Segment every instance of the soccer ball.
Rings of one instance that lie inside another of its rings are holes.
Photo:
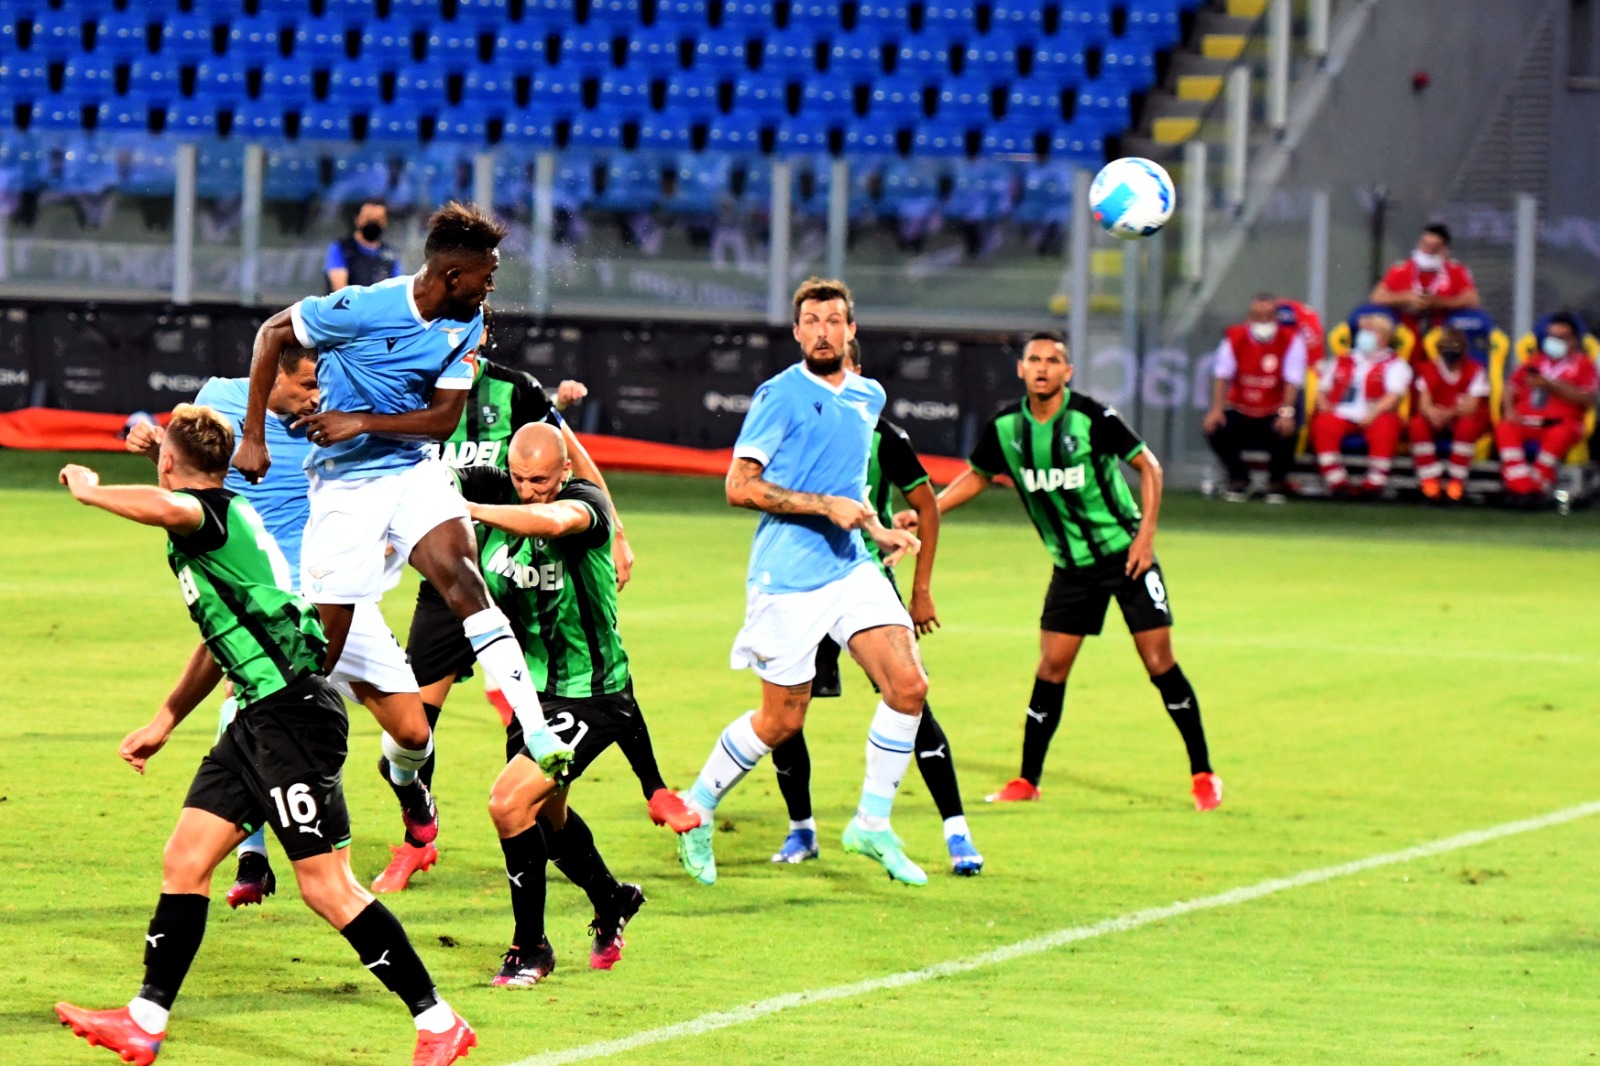
[[[1106,231],[1121,239],[1130,240],[1150,235],[1160,230],[1170,217],[1175,205],[1175,193],[1172,181],[1165,169],[1153,161],[1138,157],[1126,157],[1109,162],[1094,178],[1089,193],[1090,205],[1096,220]]]

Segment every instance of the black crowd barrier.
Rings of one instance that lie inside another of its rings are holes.
[[[702,448],[730,447],[757,385],[798,358],[797,345],[788,329],[678,322],[647,323],[600,319],[540,319],[495,311],[490,322],[491,359],[531,372],[549,387],[569,377],[588,384],[591,398],[573,414],[580,430]],[[35,406],[94,412],[161,411],[192,397],[208,377],[246,375],[254,333],[271,310],[230,305],[175,307],[144,304],[7,301],[0,309],[0,411]],[[992,333],[863,331],[860,336],[868,374],[883,383],[889,398],[886,415],[906,429],[919,451],[936,455],[965,455],[983,419],[1021,392],[1015,373],[1015,338]]]

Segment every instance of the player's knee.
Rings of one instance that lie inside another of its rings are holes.
[[[1175,658],[1170,647],[1157,647],[1159,648],[1140,649],[1140,655],[1148,674],[1153,678],[1169,672],[1176,664]]]
[[[427,748],[432,734],[425,713],[421,713],[419,704],[418,713],[401,715],[385,730],[398,747],[412,751],[422,751]]]
[[[1062,684],[1067,680],[1073,661],[1073,656],[1063,656],[1046,654],[1041,655],[1036,671],[1036,679],[1053,684]]]
[[[891,677],[885,700],[890,706],[905,713],[920,713],[928,692],[928,679],[920,668],[908,668],[897,671],[896,675]]]
[[[342,928],[359,914],[372,899],[349,876],[331,876],[322,872],[308,875],[297,868],[297,883],[303,902],[313,912],[336,928]]]
[[[214,864],[191,845],[174,835],[166,843],[163,853],[163,871],[162,886],[163,892],[171,894],[203,894],[207,893]]]
[[[501,838],[506,839],[519,834],[533,824],[539,814],[543,797],[534,794],[525,788],[497,785],[491,792],[488,807],[490,818]]]

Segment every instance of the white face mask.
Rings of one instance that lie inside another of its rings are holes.
[[[1265,342],[1270,340],[1276,335],[1278,328],[1277,324],[1273,322],[1259,322],[1251,321],[1249,325],[1249,331],[1254,339],[1260,342]]]
[[[1367,329],[1359,329],[1355,338],[1355,347],[1358,351],[1369,354],[1378,351],[1378,337],[1374,331]]]
[[[1441,254],[1430,254],[1417,250],[1412,253],[1412,261],[1420,271],[1433,272],[1442,269],[1445,257]]]
[[[1541,346],[1543,353],[1554,359],[1564,358],[1569,352],[1569,344],[1561,338],[1546,335]]]

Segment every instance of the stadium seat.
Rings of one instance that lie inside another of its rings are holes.
[[[787,156],[810,155],[824,153],[829,150],[829,127],[812,120],[792,118],[782,121],[777,127],[775,141],[778,151]]]
[[[448,70],[443,64],[431,60],[405,65],[396,72],[394,92],[394,99],[396,103],[436,107],[444,106],[447,102]]]
[[[381,75],[377,68],[364,60],[346,60],[334,65],[329,72],[329,99],[345,104],[353,109],[362,110],[375,106],[381,99]]]
[[[456,21],[472,26],[478,31],[493,34],[502,26],[511,21],[511,7],[510,0],[457,0]]]
[[[327,67],[346,58],[346,29],[342,24],[326,19],[307,19],[296,26],[292,40],[292,48],[295,59],[320,67]]]
[[[853,117],[855,112],[853,87],[834,78],[823,78],[807,82],[802,91],[800,113],[805,119],[825,122]]]
[[[558,65],[591,76],[599,76],[603,71],[614,68],[614,36],[608,26],[579,26],[562,36]]]
[[[436,116],[433,137],[434,142],[484,147],[488,140],[488,115],[479,108],[467,106],[442,107]]]
[[[1155,82],[1156,76],[1154,58],[1150,48],[1121,44],[1104,49],[1100,80],[1117,85],[1130,92],[1141,92],[1150,88]]]
[[[608,110],[599,109],[580,113],[572,120],[569,138],[569,146],[575,148],[609,149],[622,147],[623,137],[622,127],[624,119],[622,115]]]
[[[527,73],[548,64],[547,34],[542,28],[525,23],[501,27],[495,39],[494,51],[495,61]]]
[[[924,122],[915,127],[912,140],[914,153],[921,156],[934,157],[957,157],[966,155],[968,127],[959,122],[942,118]]]
[[[786,28],[796,28],[833,35],[839,33],[842,28],[838,5],[820,0],[792,0]]]
[[[33,18],[32,36],[29,48],[30,53],[52,60],[66,60],[82,52],[82,14],[70,7],[66,10],[53,10],[41,4]],[[15,6],[7,3],[6,21],[12,21],[15,17]]]
[[[160,43],[160,53],[172,61],[191,64],[200,62],[214,55],[213,42],[213,22],[209,17],[196,14],[171,13],[163,19]]]
[[[368,115],[367,141],[416,143],[420,134],[420,125],[416,108],[406,104],[393,103],[374,105]]]
[[[831,39],[829,50],[829,77],[865,82],[882,75],[884,71],[884,43],[876,34],[857,32],[852,34],[840,34]]]
[[[943,80],[951,75],[950,49],[948,44],[930,41],[922,36],[900,44],[897,61],[896,74],[923,79]]]
[[[1070,222],[1073,187],[1073,173],[1069,164],[1057,162],[1027,168],[1024,173],[1022,191],[1012,215],[1013,220],[1024,225],[1056,224],[1064,227]]]
[[[678,27],[658,25],[652,28],[635,30],[629,37],[626,63],[628,68],[653,74],[672,75],[684,68],[684,42],[692,40]]]
[[[523,146],[542,149],[554,148],[555,144],[555,118],[543,109],[527,108],[512,113],[505,119],[501,144],[511,146]]]
[[[697,70],[729,78],[738,76],[748,69],[747,43],[742,35],[726,31],[709,31],[699,37],[696,43],[694,65]]]
[[[303,202],[316,196],[322,190],[316,160],[307,157],[291,149],[268,151],[263,184],[263,198],[271,202]]]
[[[607,71],[601,79],[599,89],[599,106],[619,113],[631,119],[637,119],[652,111],[651,100],[651,78],[645,73],[627,70]]]
[[[788,114],[787,97],[787,83],[784,79],[767,74],[747,74],[736,81],[734,96],[734,107],[736,111],[755,115],[775,120],[783,118]]]
[[[744,34],[749,37],[760,37],[776,29],[774,6],[771,0],[724,0],[721,29]]]
[[[727,162],[724,158],[698,155],[680,157],[674,169],[676,190],[673,195],[664,198],[662,207],[676,216],[704,216],[714,214],[727,186]]]
[[[1038,122],[1008,119],[988,126],[984,132],[982,140],[982,151],[985,156],[1036,157],[1039,153],[1039,143],[1043,130]]]
[[[986,124],[994,119],[993,106],[989,87],[963,79],[947,81],[939,88],[936,113],[939,120],[957,122],[969,126]]]
[[[1085,47],[1076,35],[1065,35],[1052,39],[1042,39],[1035,51],[1031,77],[1055,82],[1062,85],[1077,88],[1087,79]]]
[[[283,112],[281,103],[268,98],[257,100],[245,100],[235,107],[233,113],[232,135],[246,139],[265,140],[282,138],[284,133]]]
[[[1017,42],[1009,36],[990,34],[969,40],[965,52],[963,76],[985,80],[995,84],[1008,82],[1019,75]]]
[[[281,53],[281,38],[283,27],[276,19],[258,15],[241,17],[229,23],[227,55],[231,60],[250,65],[257,65],[279,57]]]
[[[1132,0],[1128,6],[1126,23],[1123,36],[1129,45],[1141,47],[1148,51],[1171,48],[1181,40],[1183,0]]]
[[[26,103],[44,99],[50,95],[49,82],[49,65],[43,58],[27,53],[0,53],[0,85],[13,100]]]
[[[1102,45],[1112,37],[1111,13],[1112,0],[1073,0],[1061,7],[1061,32],[1074,34],[1087,44]]]
[[[1330,356],[1337,357],[1349,353],[1352,343],[1352,339],[1357,331],[1359,318],[1366,314],[1375,312],[1393,314],[1393,312],[1376,304],[1364,303],[1353,309],[1344,321],[1337,324],[1327,331],[1326,348]],[[1392,347],[1399,358],[1409,361],[1417,345],[1417,339],[1410,327],[1399,323],[1394,332]],[[1312,394],[1308,381],[1307,394]]]
[[[909,35],[908,6],[888,0],[866,0],[858,4],[855,29],[879,35],[880,39],[897,40]]]
[[[261,86],[261,99],[274,102],[278,107],[297,106],[312,99],[313,73],[308,66],[294,59],[279,59],[265,65],[262,69]]]
[[[459,21],[439,24],[430,28],[428,36],[427,53],[429,60],[442,63],[454,70],[464,70],[479,62],[479,31],[476,25]]]
[[[763,124],[755,116],[732,114],[716,116],[711,122],[708,133],[708,147],[715,151],[723,151],[741,154],[760,152]]]
[[[1006,118],[1023,118],[1031,121],[1041,119],[1049,123],[1057,123],[1063,120],[1061,83],[1051,80],[1036,78],[1029,78],[1012,83],[1007,99]]]
[[[1090,82],[1078,92],[1074,118],[1100,134],[1111,134],[1126,128],[1130,119],[1131,106],[1127,91],[1123,87],[1101,82]]]
[[[95,54],[106,56],[114,60],[129,61],[149,53],[149,24],[141,11],[130,9],[121,11],[110,11],[97,18],[95,37]]]
[[[323,17],[339,24],[349,27],[360,28],[375,18],[375,6],[372,0],[323,0]],[[458,0],[458,17],[462,17],[466,9],[473,5],[471,0]]]
[[[129,76],[129,93],[146,97],[164,106],[179,96],[179,72],[171,63],[159,57],[144,57],[131,64]]]
[[[693,118],[708,118],[719,112],[719,80],[712,75],[694,71],[690,71],[678,75],[669,80],[667,87],[667,111],[672,112],[681,112]]]
[[[58,133],[81,131],[84,127],[84,116],[83,107],[75,101],[68,101],[58,95],[53,94],[34,104],[31,111],[29,127],[30,131]]]
[[[1011,214],[1017,189],[1017,166],[1003,161],[982,160],[963,162],[956,167],[950,192],[943,207],[946,216],[960,221],[980,223],[1008,219]]]
[[[592,0],[586,24],[607,27],[614,33],[625,34],[642,25],[642,6],[639,0]]]
[[[791,29],[776,33],[766,38],[762,47],[761,68],[763,72],[797,81],[817,74],[818,39],[810,29]]]
[[[576,24],[576,0],[524,0],[523,24],[542,27],[562,29]]]
[[[707,14],[708,5],[700,0],[657,0],[655,22],[655,26],[673,28],[692,34],[708,29]]]
[[[925,117],[924,102],[924,84],[913,77],[891,76],[878,79],[872,85],[869,99],[868,112],[869,117],[890,123],[908,126],[920,121]]]
[[[978,34],[974,14],[974,5],[956,0],[933,0],[925,5],[922,30],[925,34],[945,40],[963,41]]]
[[[651,116],[647,122],[641,122],[638,149],[645,152],[673,152],[689,150],[692,146],[692,122],[687,115],[673,111],[668,111]]]
[[[1058,125],[1051,134],[1050,155],[1052,159],[1068,161],[1087,167],[1098,167],[1106,161],[1103,135],[1101,131],[1075,123]]]
[[[845,128],[844,139],[845,152],[854,155],[890,155],[896,152],[898,127],[887,122],[868,119],[850,122]],[[903,124],[909,128],[910,120]]]
[[[471,67],[463,80],[462,105],[481,109],[487,116],[502,117],[518,108],[516,72],[508,66],[496,64],[483,64]]]
[[[63,72],[62,92],[77,99],[97,104],[114,96],[116,76],[115,65],[109,57],[99,53],[76,55],[66,61]]]
[[[548,110],[555,118],[570,118],[582,109],[582,79],[572,71],[563,69],[547,69],[535,74],[531,84],[530,105],[533,110]]]
[[[349,141],[352,136],[351,112],[348,105],[331,102],[313,102],[301,106],[299,114],[298,138],[302,140]]]
[[[111,99],[98,106],[95,131],[102,134],[123,131],[145,131],[149,129],[150,119],[150,110],[145,101],[139,98],[122,97]]]
[[[217,132],[219,107],[229,106],[214,100],[198,96],[193,99],[178,99],[166,109],[163,133],[184,139],[213,138]]]
[[[1010,33],[1024,39],[1038,40],[1045,33],[1043,5],[1027,0],[997,0],[991,11],[991,33]]]
[[[389,0],[389,18],[396,21],[423,29],[427,29],[439,23],[443,17],[440,3],[436,0]],[[270,3],[301,6],[300,0],[259,0],[264,11]]]
[[[630,153],[611,160],[607,166],[604,190],[596,201],[596,206],[603,210],[623,212],[636,212],[647,211],[655,207],[661,198],[661,179],[659,169],[634,154]]]

